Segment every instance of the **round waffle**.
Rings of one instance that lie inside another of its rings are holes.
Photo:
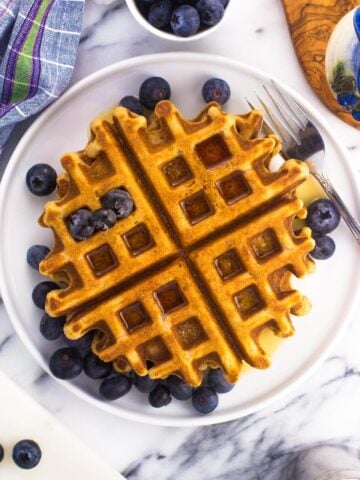
[[[66,173],[59,177],[58,199],[47,203],[40,222],[54,231],[54,248],[41,264],[40,271],[65,287],[48,294],[46,309],[51,316],[68,315],[64,334],[75,340],[94,328],[97,332],[93,342],[93,351],[105,361],[113,361],[116,369],[122,371],[134,370],[141,375],[149,374],[151,378],[165,378],[172,374],[180,375],[187,383],[196,386],[201,383],[203,372],[207,367],[222,367],[229,382],[235,382],[239,376],[243,359],[257,368],[268,367],[270,360],[257,341],[262,328],[271,327],[278,335],[287,336],[293,333],[290,314],[301,315],[309,310],[309,301],[290,286],[291,274],[301,278],[315,268],[308,254],[315,247],[308,227],[294,233],[294,219],[307,216],[302,201],[296,198],[296,188],[309,176],[306,164],[296,160],[288,160],[277,171],[271,171],[270,161],[282,149],[278,138],[272,135],[259,138],[262,122],[262,113],[255,111],[243,116],[224,114],[219,105],[212,103],[192,121],[186,120],[170,101],[159,102],[151,119],[136,115],[121,107],[114,111],[114,125],[99,119],[91,124],[91,139],[83,151],[65,155],[61,161]],[[124,188],[133,198],[135,207],[132,213],[109,230],[98,232],[87,240],[77,241],[70,234],[67,220],[74,211],[84,207],[93,211],[101,207],[101,199],[113,188]]]

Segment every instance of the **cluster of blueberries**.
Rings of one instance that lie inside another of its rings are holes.
[[[224,11],[230,0],[137,0],[137,5],[141,13],[148,21],[153,26],[158,29],[173,33],[178,36],[183,37],[187,37],[195,35],[199,30],[203,30],[218,24],[224,15]]]
[[[31,469],[38,465],[41,459],[42,454],[41,450],[39,446],[34,440],[25,439],[17,442],[13,448],[12,453],[12,458],[15,464],[19,467],[23,469]],[[5,454],[4,449],[2,445],[0,445],[0,463],[3,459]]]
[[[340,223],[341,218],[339,212],[333,203],[327,199],[320,199],[316,200],[308,206],[308,212],[306,220],[306,224],[312,229],[312,236],[315,241],[315,245],[314,249],[311,253],[311,255],[314,259],[323,260],[330,258],[333,254],[335,250],[335,242],[328,234],[334,231]]]
[[[71,214],[68,219],[68,224],[71,235],[77,240],[85,240],[98,231],[104,231],[114,226],[117,220],[125,218],[131,214],[134,208],[134,203],[132,198],[126,190],[120,189],[111,189],[101,200],[103,207],[93,212],[85,208],[80,209]]]
[[[145,115],[146,109],[153,110],[158,101],[171,99],[171,89],[169,84],[164,78],[155,76],[147,79],[141,84],[138,97],[129,95],[122,98],[119,103],[122,106],[139,115]],[[231,93],[230,87],[226,81],[218,78],[209,78],[204,84],[202,88],[202,95],[205,102],[215,101],[222,105],[223,105],[229,100]]]
[[[88,238],[97,231],[104,231],[114,226],[117,220],[124,218],[131,214],[134,208],[134,203],[132,197],[125,189],[111,189],[101,200],[103,207],[93,212],[86,208],[81,208],[70,215],[67,222],[71,235],[77,240],[84,240]],[[30,191],[39,196],[49,195],[56,187],[56,172],[52,167],[46,164],[36,164],[28,170],[26,178],[27,185]],[[38,254],[39,249],[35,249],[32,253],[34,255]]]

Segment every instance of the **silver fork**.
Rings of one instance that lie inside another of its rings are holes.
[[[281,154],[285,159],[294,158],[305,161],[307,164],[311,173],[321,186],[327,195],[334,203],[338,209],[343,219],[349,228],[359,245],[360,245],[360,225],[351,214],[338,193],[333,186],[324,168],[325,158],[325,145],[320,133],[308,116],[294,99],[282,91],[274,81],[272,81],[273,86],[277,93],[277,98],[264,84],[263,87],[273,106],[273,109],[260,97],[256,95],[263,109],[267,114],[274,128],[273,130],[268,122],[264,122],[263,129],[267,134],[276,133],[280,138],[283,145]],[[254,105],[247,101],[251,109],[255,109]]]

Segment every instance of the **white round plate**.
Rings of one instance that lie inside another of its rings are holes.
[[[86,144],[89,121],[101,112],[117,103],[122,96],[137,93],[141,82],[149,76],[158,75],[165,77],[172,86],[172,99],[191,119],[204,105],[201,95],[201,88],[205,80],[214,76],[227,79],[233,94],[226,110],[236,113],[247,112],[246,96],[251,99],[254,90],[271,81],[265,74],[231,60],[214,56],[190,53],[173,53],[140,57],[118,63],[91,75],[74,86],[40,116],[23,137],[12,157],[2,180],[0,199],[0,285],[4,301],[17,332],[27,347],[46,371],[49,357],[58,344],[42,339],[38,329],[41,312],[32,304],[31,293],[35,285],[44,278],[28,267],[25,260],[27,249],[34,244],[52,244],[51,232],[38,226],[37,221],[46,200],[30,194],[25,185],[25,174],[34,163],[51,163],[60,174],[61,169],[59,159],[64,152],[80,149]],[[265,371],[253,370],[243,377],[231,392],[221,396],[218,409],[208,416],[198,415],[187,402],[173,401],[167,408],[155,409],[148,406],[146,397],[133,389],[128,396],[112,403],[101,401],[98,395],[98,382],[90,380],[83,375],[74,381],[62,383],[76,394],[102,409],[126,418],[159,425],[192,426],[228,421],[251,413],[267,405],[304,379],[323,360],[336,339],[349,321],[359,295],[360,259],[356,243],[343,224],[333,234],[337,247],[336,253],[329,261],[319,262],[316,273],[296,283],[313,303],[312,312],[305,317],[294,318],[296,333],[294,337],[284,340],[274,355],[272,367]],[[294,92],[283,87],[299,101],[322,131],[327,149],[327,168],[343,197],[358,218],[360,203],[359,192],[354,180],[355,175],[346,157],[346,152],[315,110]]]

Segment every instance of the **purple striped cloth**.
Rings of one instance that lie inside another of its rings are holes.
[[[67,86],[72,75],[79,42],[85,0],[0,0],[0,159],[9,135],[16,124],[40,111],[59,96]]]

